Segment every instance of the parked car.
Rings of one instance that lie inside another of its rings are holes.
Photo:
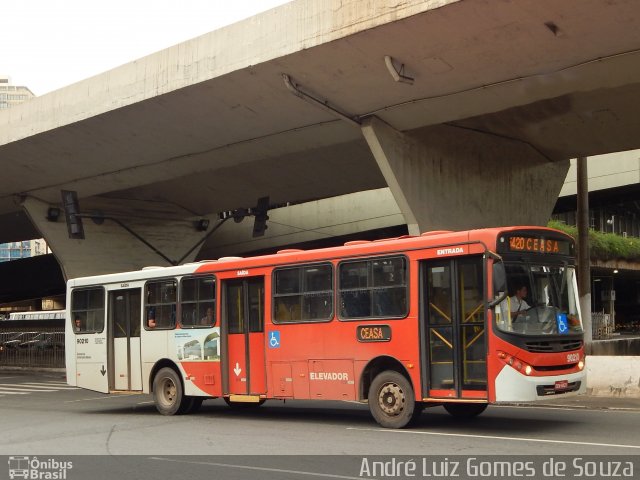
[[[5,349],[4,342],[11,339],[12,338],[16,335],[16,332],[0,332],[0,352],[4,351]]]
[[[19,345],[32,335],[34,335],[38,332],[17,332],[14,336],[3,342],[2,346],[6,349],[18,349]]]
[[[36,350],[57,349],[63,349],[65,345],[64,338],[64,334],[48,333],[45,337],[39,340],[32,345],[32,348],[35,348]]]

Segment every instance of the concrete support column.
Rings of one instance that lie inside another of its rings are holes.
[[[569,161],[551,162],[525,143],[479,132],[443,125],[425,128],[407,133],[399,132],[379,119],[374,117],[364,120],[362,131],[399,207],[405,218],[411,234],[418,234],[429,230],[448,229],[456,230],[492,226],[517,225],[546,225],[549,219],[569,168]]]
[[[107,220],[100,224],[95,224],[91,219],[83,218],[85,239],[69,239],[63,210],[56,222],[47,219],[48,208],[52,206],[61,208],[61,205],[52,205],[32,197],[27,197],[21,204],[33,223],[47,241],[49,246],[59,262],[66,280],[77,277],[133,270],[152,265],[169,266],[168,262],[117,223]],[[101,212],[106,216],[116,217],[124,224],[151,244],[171,260],[178,260],[207,233],[195,229],[195,221],[201,217],[184,218],[184,213],[174,207],[150,202],[130,201],[92,198],[80,200],[82,212]],[[196,248],[182,263],[193,261],[200,248]]]
[[[585,350],[587,354],[591,354],[591,345],[593,340],[591,310],[591,277],[590,272],[589,215],[588,176],[587,161],[587,157],[581,157],[577,159],[577,214],[578,240],[578,287],[580,299],[580,305],[584,330]]]

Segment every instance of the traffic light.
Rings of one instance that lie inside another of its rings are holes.
[[[84,231],[79,207],[77,192],[71,191],[61,190],[63,207],[65,214],[69,238],[74,239],[85,239]]]
[[[269,218],[267,214],[269,207],[269,196],[259,198],[257,205],[253,212],[255,217],[254,225],[253,230],[253,237],[257,237],[264,236],[265,232],[268,227],[266,223]]]

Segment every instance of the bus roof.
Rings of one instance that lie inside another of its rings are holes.
[[[281,265],[281,264],[300,263],[390,253],[399,253],[409,250],[474,242],[483,243],[487,249],[495,249],[496,238],[502,233],[521,230],[526,231],[537,230],[555,232],[566,236],[563,232],[545,227],[531,226],[518,226],[516,227],[497,227],[454,232],[450,231],[438,231],[426,232],[419,236],[404,236],[370,241],[366,240],[345,242],[345,245],[311,250],[285,249],[272,254],[250,257],[225,257],[215,260],[209,260],[168,267],[146,267],[140,270],[71,279],[67,282],[70,288],[88,285],[116,283],[126,281],[138,281],[169,276],[178,276],[196,273],[214,272]]]

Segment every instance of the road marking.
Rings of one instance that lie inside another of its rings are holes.
[[[26,383],[15,384],[1,383],[0,384],[0,388],[5,387],[14,387],[30,389],[56,389],[56,390],[52,390],[50,391],[55,391],[60,388],[61,387],[56,387],[52,385],[38,385]]]
[[[21,385],[23,385],[43,387],[55,388],[61,390],[76,390],[80,389],[79,387],[75,387],[64,384],[43,383],[27,382],[23,384]]]
[[[58,390],[51,390],[42,388],[44,387],[38,388],[33,387],[31,388],[20,388],[20,386],[16,386],[0,384],[0,391],[4,392],[7,391],[13,391],[33,393],[46,392],[54,392]]]
[[[244,465],[226,464],[224,463],[191,461],[165,458],[159,457],[149,457],[153,460],[199,465],[202,465],[249,470],[268,472],[279,473],[303,475],[319,477],[352,480],[362,480],[362,477],[356,477],[333,474],[315,472],[299,471],[293,470],[250,466]]]
[[[119,398],[136,395],[140,395],[136,393],[134,394],[126,394],[110,395],[106,394],[102,397],[95,397],[82,399],[66,401],[63,403],[72,403],[86,401],[101,400],[115,398]]]
[[[27,394],[27,392],[13,391],[2,391],[2,396],[7,395],[23,395]]]
[[[634,412],[638,412],[640,408],[634,407],[596,407],[584,405],[578,405],[574,406],[570,405],[566,405],[550,406],[552,405],[542,406],[516,405],[492,405],[491,408],[512,408],[529,409],[550,410],[577,411],[585,411],[610,412],[621,412],[625,413]]]
[[[379,429],[358,428],[354,427],[347,427],[347,430],[366,431],[373,431],[389,433],[399,433],[419,435],[445,436],[469,438],[488,439],[511,441],[533,442],[542,443],[551,443],[556,444],[606,447],[621,448],[640,449],[640,445],[611,444],[603,443],[580,442],[565,440],[559,440],[543,439],[499,436],[485,435],[463,434],[452,433],[419,431],[401,430]]]

